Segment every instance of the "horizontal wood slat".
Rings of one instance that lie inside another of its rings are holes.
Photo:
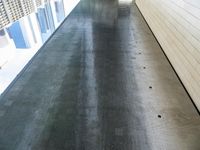
[[[199,110],[200,110],[200,0],[190,0],[192,1],[186,0],[136,0],[137,5],[153,32],[168,58],[182,81],[193,100]]]

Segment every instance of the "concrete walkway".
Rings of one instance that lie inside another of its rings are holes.
[[[199,116],[192,103],[151,32],[143,19],[134,3],[129,3],[125,0],[121,1],[113,0],[82,0],[63,24],[12,86],[4,95],[0,100],[0,150],[200,150],[200,121]]]

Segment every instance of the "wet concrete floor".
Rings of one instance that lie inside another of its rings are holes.
[[[31,63],[7,92],[0,100],[0,150],[200,150],[200,123],[199,116],[192,103],[162,51],[142,17],[134,2],[126,0],[82,0],[54,35],[41,50]]]

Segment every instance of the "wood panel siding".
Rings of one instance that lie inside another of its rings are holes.
[[[200,1],[198,0],[136,0],[137,5],[150,27],[171,63],[182,81],[197,107],[200,111]]]

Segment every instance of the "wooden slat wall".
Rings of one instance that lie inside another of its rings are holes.
[[[163,49],[176,71],[186,88],[193,100],[199,110],[200,110],[200,1],[198,0],[136,0],[136,3],[150,27]]]

